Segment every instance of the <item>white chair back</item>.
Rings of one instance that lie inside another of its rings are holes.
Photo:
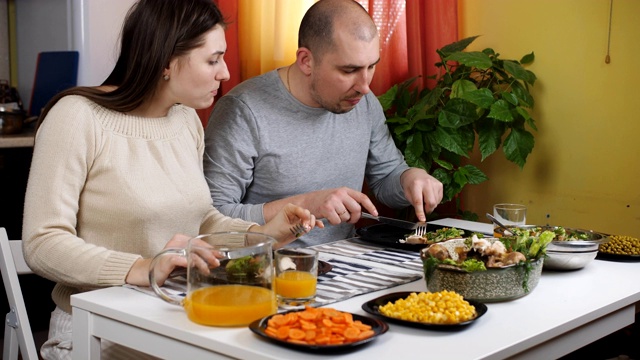
[[[23,360],[37,360],[38,357],[34,339],[31,329],[21,288],[18,277],[18,275],[31,274],[31,270],[25,262],[22,250],[22,240],[9,240],[5,228],[0,228],[0,268],[5,289],[7,296],[10,309],[6,316],[5,321],[3,359],[8,360],[17,360],[20,352]]]

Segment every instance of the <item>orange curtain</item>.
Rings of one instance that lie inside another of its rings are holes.
[[[406,7],[406,0],[357,0],[368,11],[377,27],[380,35],[381,51],[381,58],[376,70],[373,80],[370,86],[374,94],[378,95],[383,93],[396,83],[409,77],[409,69],[407,55],[407,30]]]
[[[443,46],[458,40],[458,7],[457,0],[406,0],[407,8],[407,54],[410,78],[419,75],[423,76],[415,84],[420,88],[426,87],[431,88],[435,85],[435,80],[425,78],[436,74],[437,69],[434,64],[441,60],[435,51]]]

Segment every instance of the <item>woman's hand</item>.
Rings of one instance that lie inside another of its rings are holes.
[[[160,258],[156,264],[155,268],[156,274],[156,279],[161,286],[164,283],[172,271],[177,267],[186,267],[187,263],[186,258],[178,255],[167,255]],[[152,259],[145,259],[141,258],[136,261],[131,268],[124,281],[128,284],[140,286],[150,286],[149,277],[150,266]],[[170,248],[186,248],[191,237],[183,234],[175,234],[172,239],[167,242],[163,250]]]
[[[249,231],[262,233],[274,237],[278,242],[273,248],[279,248],[295,240],[300,236],[309,232],[315,227],[323,228],[324,224],[315,218],[310,211],[289,203],[282,208],[269,222],[262,226],[256,225],[249,228]],[[295,234],[290,229],[300,224],[303,226],[303,232]]]

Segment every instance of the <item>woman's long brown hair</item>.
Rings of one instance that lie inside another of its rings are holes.
[[[183,55],[203,44],[204,34],[217,25],[226,26],[222,15],[212,0],[139,0],[127,13],[120,36],[121,42],[120,53],[114,68],[102,85],[115,87],[114,91],[105,91],[96,87],[78,86],[63,91],[52,98],[44,108],[38,120],[38,128],[49,111],[62,97],[70,95],[81,95],[102,106],[115,111],[130,112],[137,108],[153,95],[165,69],[173,58]]]

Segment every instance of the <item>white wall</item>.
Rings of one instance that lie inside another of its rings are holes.
[[[80,60],[78,79],[79,85],[100,85],[110,73],[117,59],[119,52],[119,37],[122,25],[127,12],[135,0],[72,0],[72,8],[73,28],[78,30],[73,32],[73,48],[80,52]]]

